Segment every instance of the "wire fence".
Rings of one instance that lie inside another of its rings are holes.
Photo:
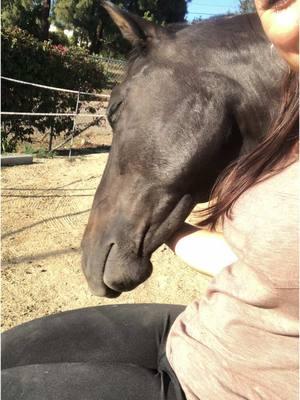
[[[126,61],[118,59],[114,59],[109,57],[104,57],[96,55],[91,56],[98,61],[100,62],[104,69],[104,73],[106,76],[108,80],[108,84],[112,86],[121,82],[124,76],[126,69]]]
[[[1,110],[2,119],[1,123],[2,131],[2,137],[6,138],[15,134],[14,129],[31,134],[36,133],[43,133],[42,138],[42,142],[48,137],[48,151],[51,152],[55,151],[69,143],[69,155],[71,158],[74,138],[85,132],[91,127],[97,126],[100,127],[107,127],[106,110],[110,95],[102,93],[93,93],[75,90],[60,88],[24,81],[2,76],[1,80],[6,82],[23,88],[28,87],[32,87],[41,90],[46,90],[50,92],[60,92],[62,96],[72,96],[72,102],[67,104],[73,104],[73,109],[69,107],[62,108],[63,112],[58,111],[52,112],[35,112],[35,110],[27,111],[13,111]],[[62,132],[64,137],[61,142],[53,144],[54,139],[57,138],[59,130]],[[37,132],[39,127],[41,127],[41,132]]]
[[[73,142],[74,138],[92,127],[110,128],[106,119],[105,112],[106,107],[109,100],[109,94],[100,93],[91,93],[78,90],[73,90],[54,87],[20,80],[2,76],[0,79],[6,83],[2,87],[2,104],[10,104],[7,110],[2,111],[1,129],[2,133],[1,145],[2,151],[10,151],[6,149],[16,148],[18,140],[24,141],[25,135],[30,143],[30,137],[35,135],[37,131],[43,134],[43,145],[45,138],[48,138],[48,151],[53,151],[65,145],[69,142],[70,146],[69,154],[71,155]],[[106,78],[106,90],[110,91],[111,88],[122,81],[126,70],[126,62],[127,61],[94,55],[92,57],[102,65],[104,74]],[[21,97],[27,98],[30,97],[33,99],[32,106],[21,101],[21,108],[20,111],[14,101],[15,97]],[[61,143],[53,145],[54,140],[62,133],[64,137]],[[43,95],[37,90],[46,90],[51,91],[48,96]],[[4,100],[10,99],[8,103]],[[51,101],[45,101],[46,98]]]

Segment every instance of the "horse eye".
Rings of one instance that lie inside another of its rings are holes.
[[[122,105],[123,101],[121,100],[111,104],[108,109],[107,112],[107,118],[110,124],[113,125],[116,121],[119,115],[120,107]]]

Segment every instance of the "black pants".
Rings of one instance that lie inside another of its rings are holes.
[[[2,334],[2,400],[170,400],[184,400],[185,398],[176,377],[165,356],[165,344],[170,327],[177,316],[185,308],[181,306],[150,304],[116,305],[95,307],[66,312],[35,320],[12,329]]]

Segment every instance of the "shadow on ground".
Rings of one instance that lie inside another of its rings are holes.
[[[73,148],[71,151],[72,156],[80,156],[94,154],[105,153],[109,153],[111,146],[109,145],[103,145],[99,146],[94,146],[78,148]],[[60,149],[59,150],[55,150],[55,154],[58,156],[69,156],[70,149]]]

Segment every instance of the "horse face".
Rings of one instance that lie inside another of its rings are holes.
[[[190,109],[195,106],[191,93],[185,98],[171,68],[148,64],[146,60],[139,60],[133,69],[134,73],[126,79],[124,83],[113,90],[108,110],[109,119],[113,128],[113,140],[110,155],[100,184],[96,193],[89,220],[82,243],[84,272],[93,292],[100,295],[113,296],[123,291],[131,290],[148,278],[152,270],[150,255],[160,245],[181,225],[191,210],[196,200],[192,176],[193,166],[193,154],[197,145],[188,116]]]
[[[110,155],[100,184],[97,190],[82,243],[83,255],[83,269],[91,290],[99,296],[117,297],[121,292],[133,289],[149,277],[152,270],[150,259],[151,253],[165,241],[178,229],[202,195],[207,194],[216,172],[213,155],[219,145],[219,135],[207,137],[199,135],[200,127],[209,114],[213,113],[212,104],[204,99],[210,96],[206,93],[201,96],[198,86],[193,84],[193,72],[188,70],[188,66],[182,69],[182,60],[178,60],[179,54],[174,47],[175,41],[158,28],[129,14],[122,12],[109,3],[107,9],[119,25],[125,36],[142,48],[140,55],[131,63],[125,81],[113,90],[108,110],[108,117],[113,129],[113,140]],[[141,25],[137,30],[136,23]],[[145,43],[141,47],[141,39]]]

